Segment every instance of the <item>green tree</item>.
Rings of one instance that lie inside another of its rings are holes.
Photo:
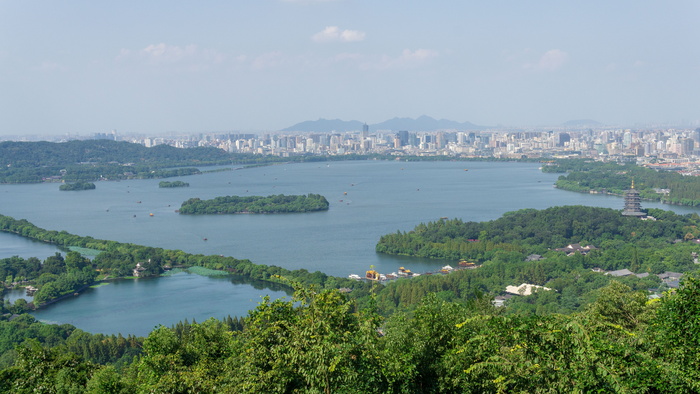
[[[617,281],[611,281],[608,285],[598,290],[598,296],[595,302],[587,306],[587,312],[593,315],[594,319],[607,324],[617,325],[629,330],[634,330],[638,329],[640,325],[646,326],[654,316],[653,311],[653,305],[648,303],[647,295],[642,291],[634,291],[629,287]]]
[[[93,373],[90,379],[87,383],[85,392],[89,394],[125,394],[135,392],[135,387],[130,383],[125,381],[113,366],[104,366]]]
[[[14,366],[0,372],[0,388],[3,392],[22,393],[79,393],[84,391],[87,382],[98,367],[90,363],[84,361],[73,353],[64,352],[59,349],[49,349],[41,347],[36,341],[31,341],[26,344],[17,348],[17,358]]]
[[[700,391],[700,280],[695,276],[688,275],[683,279],[680,287],[675,294],[668,294],[661,299],[661,304],[653,326],[658,348],[657,356],[666,360],[669,374],[677,378],[681,387],[694,392]]]
[[[364,341],[377,341],[379,337],[374,324],[361,324],[353,303],[336,290],[316,291],[312,288],[297,287],[292,301],[265,299],[250,315],[245,324],[245,329],[241,337],[245,350],[243,363],[239,369],[242,377],[238,390],[246,392],[290,392],[299,390],[330,393],[351,389],[361,392],[382,392],[382,381],[378,373],[379,369],[376,360],[371,357],[371,349],[364,348]]]

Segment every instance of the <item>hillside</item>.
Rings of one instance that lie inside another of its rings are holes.
[[[151,148],[138,144],[120,141],[100,140],[76,140],[62,143],[44,142],[16,142],[8,141],[0,143],[0,183],[35,183],[47,180],[55,181],[74,182],[82,181],[87,182],[104,179],[154,178],[195,174],[200,172],[195,168],[164,169],[170,167],[180,167],[231,163],[231,156],[223,150],[209,147],[202,147],[183,149],[161,144]]]
[[[0,142],[0,167],[15,167],[13,168],[44,166],[63,166],[84,163],[180,163],[209,162],[228,159],[228,154],[221,149],[202,147],[183,149],[177,148],[167,145],[158,145],[149,149],[143,145],[122,141],[100,140],[75,140],[62,143],[44,142],[18,142],[10,141]]]

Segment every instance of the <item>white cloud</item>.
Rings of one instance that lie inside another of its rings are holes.
[[[540,59],[538,64],[538,68],[542,70],[554,71],[562,67],[565,62],[567,61],[568,57],[567,53],[558,49],[553,49],[546,52]]]
[[[361,69],[378,69],[383,70],[390,69],[415,67],[424,63],[433,58],[438,56],[438,52],[430,49],[424,49],[420,48],[413,51],[408,49],[403,50],[400,56],[396,57],[392,57],[388,55],[383,55],[378,62],[365,63],[361,65]]]
[[[183,47],[168,45],[164,43],[157,44],[150,44],[139,52],[153,62],[177,62],[187,58],[195,56],[197,52],[197,46],[192,44]]]
[[[437,52],[433,50],[425,49],[418,49],[414,51],[411,51],[405,48],[400,58],[401,62],[412,62],[421,61],[437,56]]]
[[[568,54],[565,52],[558,49],[553,49],[544,53],[539,59],[536,63],[526,63],[522,65],[524,69],[539,71],[555,71],[559,69],[567,62],[568,58]]]
[[[119,55],[117,55],[116,60],[124,60],[130,57],[131,55],[131,50],[124,48],[123,47],[120,51]]]
[[[353,42],[360,41],[364,40],[366,34],[364,32],[353,30],[345,30],[340,33],[340,40],[346,42]]]
[[[284,60],[282,53],[278,51],[274,51],[258,56],[253,59],[251,63],[251,67],[255,69],[262,69],[274,67],[280,65]]]
[[[199,48],[197,45],[191,44],[183,46],[170,45],[163,43],[151,44],[137,51],[123,48],[117,56],[115,60],[122,61],[131,61],[144,62],[151,65],[167,66],[168,65],[194,71],[209,69],[211,66],[222,63],[224,59],[223,55],[214,50]]]
[[[343,42],[355,42],[364,40],[366,35],[365,32],[354,30],[343,30],[341,31],[339,27],[335,26],[327,26],[326,28],[319,32],[313,35],[311,38],[313,41],[321,43],[338,41]]]

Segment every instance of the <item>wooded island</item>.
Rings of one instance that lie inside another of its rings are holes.
[[[180,214],[225,214],[248,213],[295,213],[321,211],[329,210],[329,203],[326,198],[318,194],[298,195],[286,195],[281,194],[264,197],[262,196],[248,196],[244,197],[236,196],[229,196],[219,197],[209,200],[202,200],[198,198],[193,198],[183,202],[179,211]]]
[[[88,190],[92,190],[96,188],[95,184],[91,182],[77,182],[73,183],[68,183],[62,184],[59,186],[59,190],[64,191],[75,191]]]
[[[160,182],[159,183],[159,188],[169,188],[186,187],[190,187],[189,183],[181,181],[175,181],[171,182],[167,181],[162,181]]]

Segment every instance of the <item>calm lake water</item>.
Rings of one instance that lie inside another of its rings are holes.
[[[476,221],[494,220],[506,212],[526,208],[544,208],[561,205],[587,205],[622,209],[622,198],[560,191],[552,186],[558,175],[542,173],[534,163],[349,161],[344,162],[292,164],[242,169],[178,178],[189,183],[189,188],[160,189],[157,180],[99,182],[95,190],[76,192],[60,192],[57,184],[0,185],[0,213],[17,218],[24,218],[40,227],[99,238],[205,254],[217,254],[249,259],[255,263],[295,269],[300,268],[344,277],[351,273],[362,274],[373,265],[379,272],[390,273],[404,265],[415,272],[438,270],[445,262],[375,254],[374,248],[381,234],[411,230],[417,224],[445,217]],[[60,322],[68,322],[92,332],[115,333],[141,333],[152,328],[154,323],[142,323],[140,313],[172,317],[169,323],[192,317],[202,320],[199,310],[216,317],[245,314],[255,304],[238,304],[206,294],[209,278],[186,279],[167,278],[101,287],[36,313],[37,318]],[[188,216],[175,213],[182,202],[193,197],[205,199],[230,195],[308,194],[323,194],[331,204],[329,211],[305,214]],[[0,242],[13,246],[0,249],[0,258],[14,255],[46,257],[57,249],[0,233]],[[176,293],[182,293],[178,280],[187,280],[204,290],[190,295],[193,302],[184,305],[171,301]],[[111,308],[129,310],[133,313],[89,327],[87,315],[110,315]],[[230,291],[245,300],[259,298],[252,286],[239,284]],[[642,203],[644,207],[657,207],[683,213],[699,211],[691,208]],[[134,292],[147,299],[137,304],[126,300]],[[117,330],[116,320],[126,320]]]
[[[36,257],[43,261],[47,257],[51,256],[58,252],[66,254],[55,246],[21,237],[8,233],[0,232],[0,258],[4,258],[14,256],[18,256],[23,258]]]
[[[170,326],[185,319],[201,322],[211,317],[221,319],[230,314],[234,316],[255,308],[266,294],[273,299],[286,296],[285,292],[239,283],[234,279],[227,277],[208,277],[185,273],[179,273],[166,277],[115,281],[99,287],[87,290],[79,296],[66,299],[49,306],[35,313],[36,317],[48,323],[69,323],[86,331],[96,333],[127,333],[146,337],[149,332],[160,324]]]

